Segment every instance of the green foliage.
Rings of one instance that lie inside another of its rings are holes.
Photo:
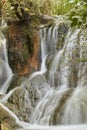
[[[75,5],[73,9],[72,8],[68,14],[67,13],[68,18],[72,21],[71,25],[74,26],[78,25],[79,28],[82,24],[83,27],[83,24],[86,28],[87,26],[87,3],[81,1]]]
[[[83,58],[79,58],[78,61],[79,62],[83,63],[87,62],[87,57],[81,57]]]
[[[13,10],[13,7],[12,7],[10,2],[8,0],[2,7],[2,16],[5,18],[14,18],[15,20],[16,16]]]
[[[45,15],[64,15],[68,16],[68,19],[72,21],[72,26],[76,26],[76,25],[80,26],[84,24],[85,24],[86,27],[87,25],[87,3],[82,0],[7,0],[7,1],[3,7],[4,16],[8,18],[9,17],[13,18],[18,19],[17,14],[15,12],[15,5],[19,6],[16,8],[16,12],[18,12],[20,16],[25,17],[23,16],[27,14],[31,15],[33,14],[36,15],[42,14]]]

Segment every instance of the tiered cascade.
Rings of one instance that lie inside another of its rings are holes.
[[[0,110],[8,116],[8,122],[5,120],[2,121],[6,123],[12,128],[15,127],[23,127],[23,129],[29,129],[29,128],[33,129],[31,125],[36,125],[37,129],[45,129],[45,126],[56,125],[58,126],[54,128],[57,129],[59,124],[63,125],[80,124],[84,123],[83,124],[87,123],[87,73],[86,75],[87,67],[87,57],[86,53],[87,47],[87,30],[83,30],[75,28],[68,28],[66,23],[62,23],[60,22],[50,27],[45,27],[39,30],[39,33],[41,45],[41,54],[42,62],[40,71],[36,72],[30,76],[30,77],[27,81],[23,81],[20,88],[19,87],[12,90],[3,98],[1,100],[0,106]],[[1,68],[3,63],[6,63],[4,51],[0,51],[1,61]],[[6,40],[1,31],[1,46],[3,42],[4,43],[3,39]],[[11,75],[11,69],[10,71],[6,71],[8,75],[7,76]],[[16,122],[11,121],[10,118],[14,119],[15,121]],[[3,116],[2,114],[0,118],[2,120]],[[40,127],[39,125],[44,125],[44,127]],[[1,73],[1,77],[2,75],[2,71],[0,71]],[[23,94],[23,99],[21,94],[21,93]],[[58,31],[62,30],[61,33]],[[61,130],[64,129],[62,126]],[[67,130],[70,128],[72,127],[68,127]],[[14,99],[16,99],[17,97],[18,101]],[[78,129],[76,125],[76,130]],[[61,38],[62,36],[62,40],[60,40]],[[83,128],[82,125],[81,128]],[[59,28],[61,27],[62,29]],[[6,54],[7,56],[7,51]],[[4,59],[3,57],[4,54]],[[5,114],[4,117],[5,119]]]

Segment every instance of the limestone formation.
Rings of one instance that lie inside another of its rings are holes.
[[[26,89],[19,87],[15,89],[14,90],[12,93],[13,94],[8,97],[10,98],[8,98],[6,103],[4,103],[7,107],[15,113],[21,121],[29,122],[30,120],[31,115],[33,110],[31,104],[29,97],[28,91]]]

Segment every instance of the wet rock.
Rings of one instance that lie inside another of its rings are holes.
[[[70,89],[66,91],[63,95],[58,103],[58,106],[57,103],[52,113],[49,121],[50,125],[56,125],[61,124],[62,115],[64,110],[65,104],[72,94],[74,90],[75,89]]]
[[[8,102],[4,104],[10,109],[10,110],[14,112],[21,121],[29,122],[30,120],[31,115],[33,108],[32,110],[31,103],[29,97],[28,91],[26,89],[19,87],[17,88],[16,88],[13,90],[11,91],[13,91],[11,95],[8,97],[7,101]]]
[[[58,78],[58,75],[60,75],[59,72],[60,70],[58,69],[60,69],[57,65],[55,73],[55,75],[52,75],[54,76],[54,80],[53,78],[51,74],[51,76],[53,80],[55,81],[54,82],[52,85],[52,79],[50,83],[49,79],[50,81],[50,75],[51,69],[52,69],[55,69],[55,67],[53,68],[52,67],[54,57],[55,58],[59,51],[63,49],[65,42],[66,36],[68,32],[69,26],[70,28],[70,23],[64,18],[61,16],[59,16],[56,21],[53,25],[53,27],[51,31],[52,32],[51,36],[52,34],[53,40],[51,37],[52,42],[53,41],[52,45],[50,44],[49,43],[49,48],[51,48],[51,49],[48,50],[50,50],[48,54],[46,62],[47,69],[46,76],[47,80],[51,86],[59,87],[57,86],[60,85],[60,82]],[[55,33],[55,29],[57,29],[56,31]],[[55,37],[56,41],[54,39]],[[56,38],[55,36],[56,34]],[[54,52],[53,50],[54,48]],[[56,60],[57,62],[57,59]],[[52,49],[52,51],[51,50]]]
[[[69,27],[69,23],[65,21],[61,21],[58,28],[58,43],[57,48],[58,50],[62,49],[63,45],[64,46],[66,35],[68,31]]]
[[[25,22],[24,23],[22,22],[14,23],[14,22],[10,24],[8,30],[8,51],[9,63],[14,73],[20,75],[26,75],[31,73],[39,69],[40,59],[40,54],[39,56],[40,50],[40,44],[38,35],[38,31],[34,29],[30,28],[29,24]]]
[[[22,83],[26,82],[26,80],[30,77],[27,75],[23,76],[15,75],[17,74],[13,75],[13,79],[12,82],[9,87],[7,91],[8,92],[13,89],[17,87],[20,87]]]
[[[25,86],[26,86],[26,90],[27,89],[29,93],[29,97],[31,101],[32,106],[35,107],[37,104],[44,96],[49,89],[49,85],[48,85],[44,76],[42,75],[37,75],[34,77],[30,80],[29,79],[29,83],[28,81]]]
[[[8,127],[6,128],[9,128],[11,130],[15,130],[17,128],[21,128],[20,124],[17,124],[20,122],[16,122],[19,120],[18,119],[16,116],[12,116],[14,115],[15,114],[7,109],[9,108],[7,108],[2,104],[0,102],[0,121]],[[12,115],[12,114],[13,114],[13,115]]]

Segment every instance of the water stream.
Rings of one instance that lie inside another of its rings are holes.
[[[1,85],[0,89],[0,93],[5,94],[9,86],[12,79],[12,75],[13,77],[12,71],[9,65],[8,60],[7,47],[6,43],[6,39],[4,35],[0,29],[0,87]],[[6,24],[2,19],[1,28],[2,30],[5,26],[6,28]]]
[[[14,123],[12,122],[17,130],[53,130],[51,129],[60,130],[86,130],[87,128],[87,73],[86,75],[87,68],[87,57],[86,53],[87,47],[87,37],[84,32],[80,29],[75,28],[73,29],[69,28],[64,44],[61,48],[57,50],[58,44],[59,46],[58,40],[59,36],[58,35],[58,30],[59,26],[58,24],[53,26],[47,28],[47,27],[39,30],[39,34],[41,45],[41,57],[42,61],[40,70],[31,75],[29,79],[23,84],[23,88],[26,93],[25,99],[29,98],[29,96],[33,99],[33,104],[31,99],[29,99],[29,104],[27,100],[27,104],[28,106],[30,104],[33,111],[30,118],[30,122],[26,122],[20,121],[16,114],[9,109],[5,106],[2,104],[9,100],[9,97],[19,88],[15,88],[15,89],[10,91],[4,98],[0,100],[0,109],[3,113],[3,109],[5,111],[8,116],[14,119]],[[0,92],[2,93],[6,93],[7,88],[8,88],[12,78],[12,72],[8,62],[8,57],[7,53],[6,40],[1,30],[0,33],[0,87]],[[46,59],[47,61],[51,53],[52,57],[50,61],[50,67],[47,66],[46,61]],[[29,94],[27,94],[29,88],[34,90],[30,91],[29,90]],[[34,96],[33,97],[29,95],[31,94]],[[12,120],[9,117],[10,121]],[[20,103],[21,105],[21,101],[20,99]]]
[[[37,75],[42,74],[43,74],[47,71],[46,64],[45,65],[47,56],[49,53],[55,53],[57,50],[56,51],[58,39],[58,26],[56,25],[51,27],[49,29],[49,27],[47,28],[48,27],[44,27],[44,28],[39,30],[39,35],[41,46],[41,65],[40,70],[32,74],[31,73],[30,79],[31,79]]]

